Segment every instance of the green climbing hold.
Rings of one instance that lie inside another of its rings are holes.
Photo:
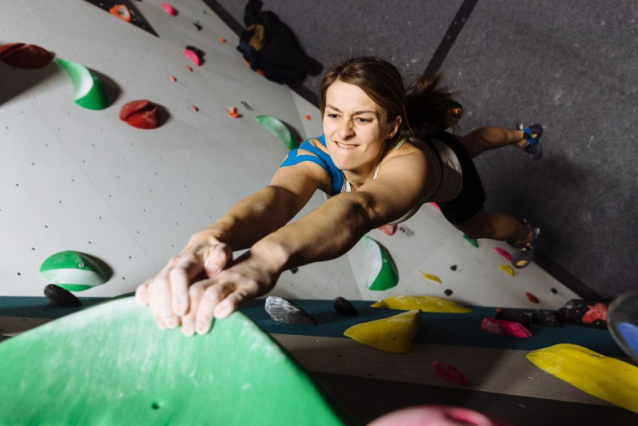
[[[0,424],[59,425],[213,425],[294,425],[309,424],[327,426],[353,424],[321,391],[303,369],[265,332],[241,312],[236,312],[224,320],[216,320],[211,332],[186,338],[179,329],[161,330],[156,324],[149,309],[138,306],[133,297],[108,302],[53,321],[5,341],[0,347],[0,358],[6,367],[0,373],[0,400],[4,402],[0,415]]]
[[[108,102],[106,92],[102,83],[89,69],[82,65],[74,62],[61,59],[55,59],[68,73],[74,85],[74,96],[75,102],[80,106],[92,110],[101,110],[108,107]]]
[[[54,284],[68,291],[83,291],[105,283],[109,278],[107,272],[96,262],[92,258],[85,254],[73,251],[64,251],[55,254],[47,258],[42,264],[40,268],[40,275],[50,284]]]
[[[271,116],[263,115],[259,115],[254,118],[257,122],[266,128],[272,133],[290,150],[297,148],[295,139],[290,130],[283,122],[276,118]]]
[[[395,287],[398,283],[399,278],[397,268],[386,250],[374,240],[365,235],[348,254],[355,278],[360,286],[375,291],[383,291]]]
[[[478,248],[479,246],[478,241],[475,239],[473,239],[464,234],[463,237],[463,238],[475,247]]]

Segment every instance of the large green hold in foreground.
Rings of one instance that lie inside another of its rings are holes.
[[[0,362],[4,367],[0,373],[0,425],[253,425],[342,425],[347,423],[294,360],[257,325],[240,312],[215,322],[211,331],[203,336],[184,337],[179,329],[161,331],[154,322],[149,309],[138,306],[131,297],[106,303],[62,318],[0,343]]]

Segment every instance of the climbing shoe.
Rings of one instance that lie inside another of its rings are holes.
[[[533,224],[529,224],[527,220],[523,220],[523,223],[531,228],[533,232],[533,237],[531,241],[525,242],[515,242],[511,243],[514,247],[514,252],[512,256],[512,264],[515,268],[520,269],[528,266],[532,262],[534,255],[536,241],[540,233],[540,228]]]
[[[539,160],[542,156],[542,148],[540,144],[539,140],[543,132],[543,129],[541,125],[536,123],[526,127],[523,124],[519,123],[517,125],[517,129],[524,132],[524,138],[526,139],[527,143],[522,149],[527,152],[530,156],[532,160]]]

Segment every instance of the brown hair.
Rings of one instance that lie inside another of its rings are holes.
[[[458,119],[450,116],[450,106],[461,106],[451,99],[452,93],[446,89],[441,89],[437,87],[441,77],[440,73],[431,78],[423,76],[418,79],[411,88],[411,92],[407,95],[402,77],[396,67],[389,62],[377,57],[363,56],[348,59],[332,66],[328,69],[322,80],[319,91],[319,105],[322,118],[325,112],[327,89],[337,80],[359,87],[376,103],[386,111],[386,120],[389,125],[399,116],[403,119],[399,130],[390,143],[396,142],[403,132],[407,130],[420,136],[429,137],[455,124]]]

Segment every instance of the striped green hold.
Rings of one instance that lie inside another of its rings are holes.
[[[290,150],[297,148],[295,139],[290,130],[283,122],[276,118],[271,116],[263,115],[259,115],[254,118],[257,122],[266,128],[272,133]]]
[[[40,268],[40,275],[50,284],[54,284],[69,291],[83,291],[104,284],[108,279],[108,274],[103,268],[87,255],[73,251],[64,251],[55,254],[47,258],[42,264]]]
[[[56,60],[68,73],[72,81],[74,88],[74,101],[81,107],[92,110],[102,110],[108,107],[108,101],[105,89],[102,83],[97,76],[84,66],[78,63],[57,58]]]
[[[350,262],[355,278],[359,285],[373,291],[383,291],[394,287],[398,284],[399,278],[396,266],[385,249],[381,245],[371,238],[364,236],[348,254]]]

